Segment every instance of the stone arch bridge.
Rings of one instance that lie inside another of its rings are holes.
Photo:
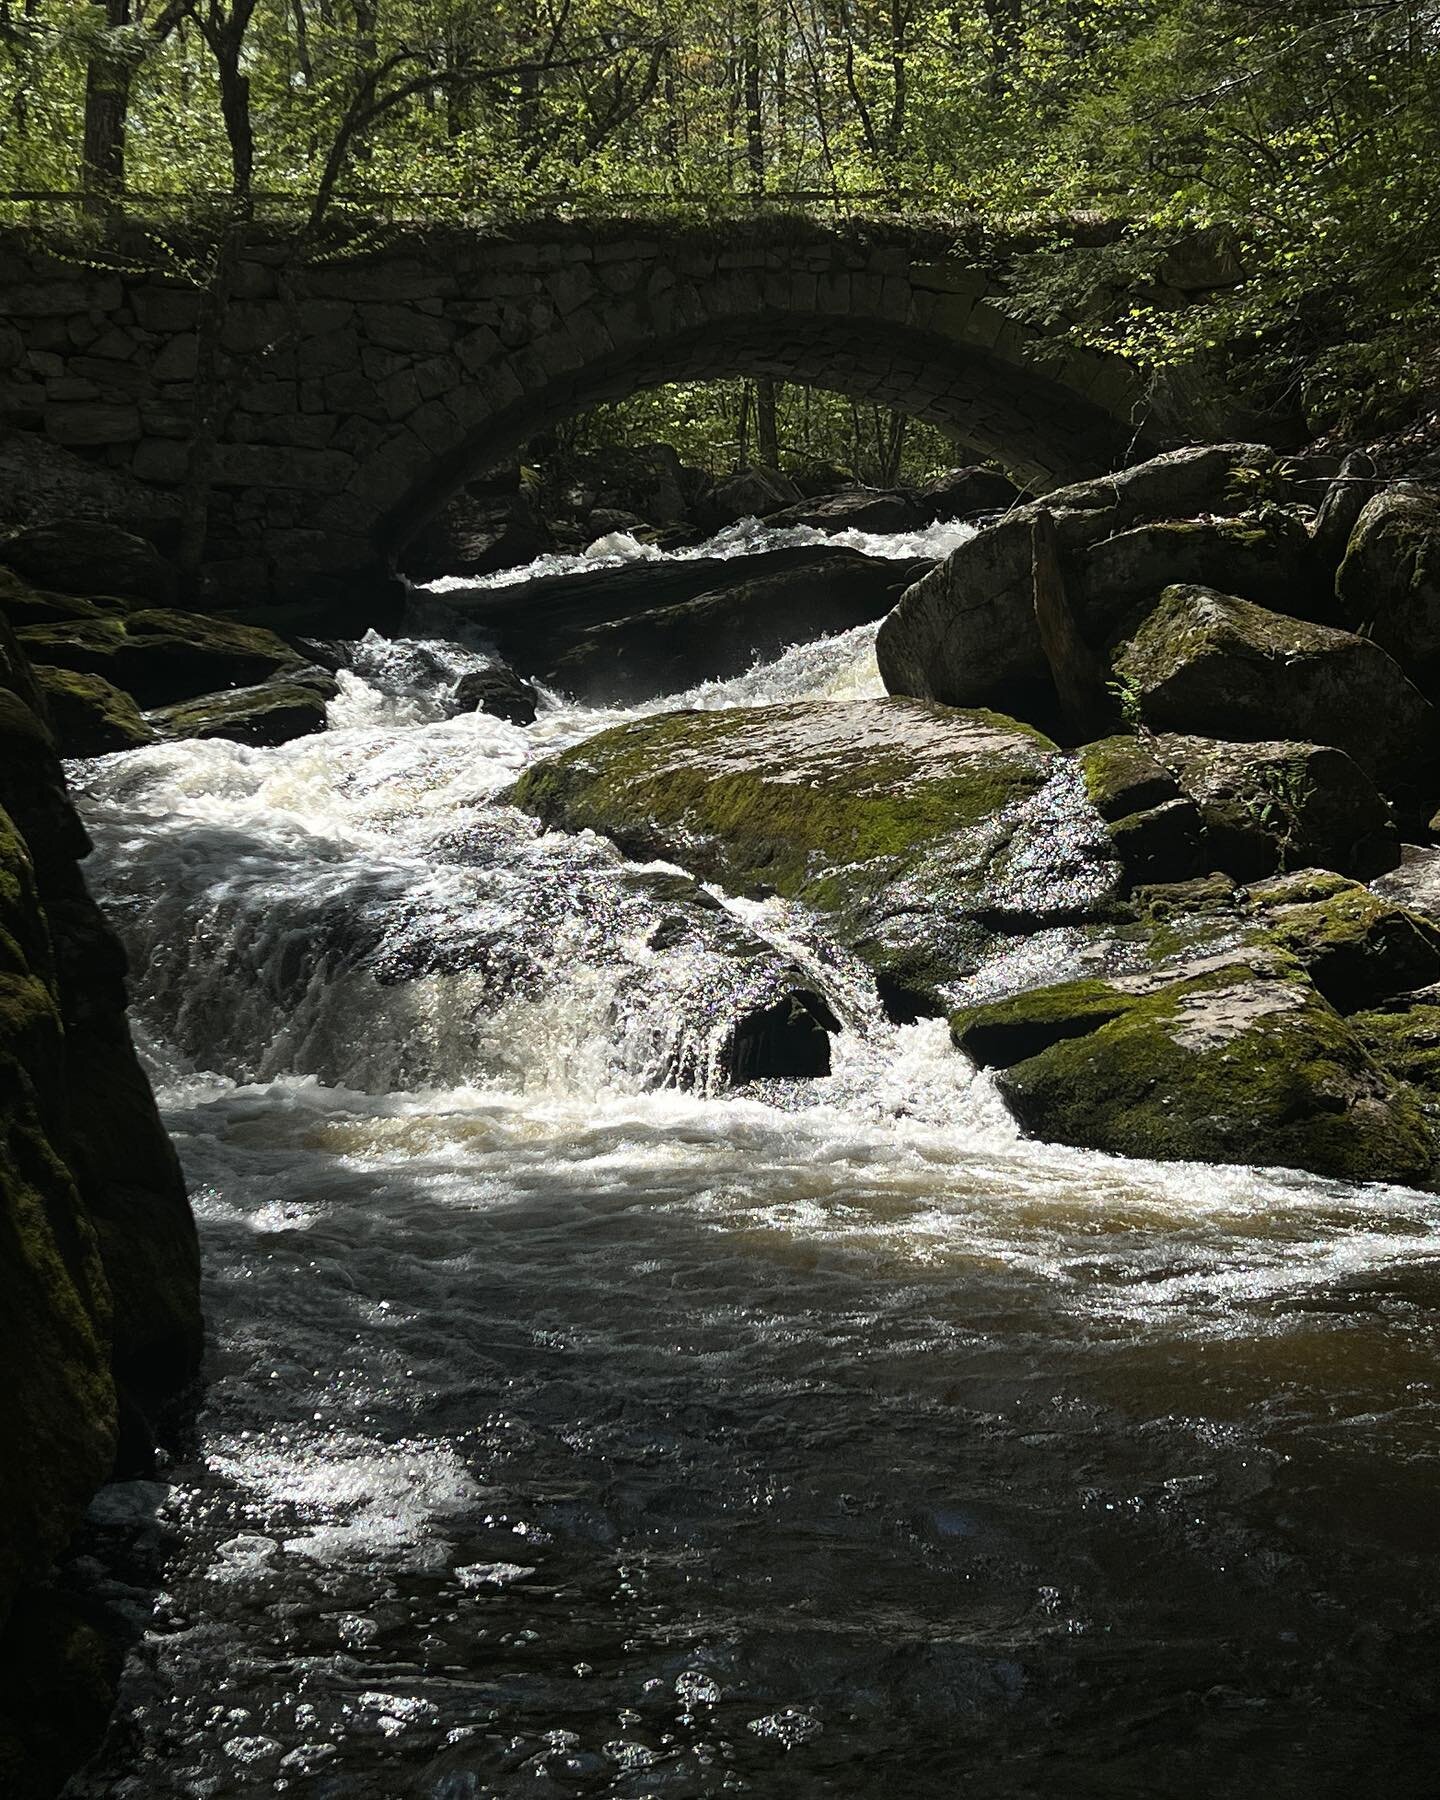
[[[272,242],[243,250],[221,318],[180,274],[118,253],[44,254],[17,231],[0,238],[0,424],[32,430],[141,484],[159,506],[177,509],[204,413],[216,419],[204,568],[229,601],[364,589],[384,580],[415,530],[462,484],[565,417],[649,386],[743,374],[808,383],[895,407],[941,426],[966,451],[993,458],[1038,490],[1116,465],[1137,440],[1136,380],[1123,362],[1065,346],[1018,322],[1003,308],[1004,245],[968,246],[934,231],[775,220],[709,228],[549,222],[503,235],[445,229],[388,237],[383,246],[306,260]]]

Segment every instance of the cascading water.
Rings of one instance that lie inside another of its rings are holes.
[[[943,1023],[886,1024],[868,980],[802,911],[773,902],[691,907],[597,839],[544,834],[499,798],[527,762],[624,718],[547,701],[533,728],[448,713],[442,695],[486,654],[431,635],[421,609],[414,638],[358,644],[325,733],[272,751],[192,741],[105,759],[74,771],[97,849],[89,873],[132,950],[137,1024],[190,1178],[207,1250],[212,1367],[192,1454],[100,1497],[83,1575],[136,1622],[116,1734],[76,1800],[296,1795],[322,1800],[582,1795],[876,1796],[897,1779],[920,1796],[1429,1794],[1438,1580],[1430,1567],[1437,1406],[1428,1336],[1437,1316],[1440,1209],[1433,1197],[1258,1171],[1135,1164],[1022,1142],[990,1088],[949,1049]],[[726,1030],[799,970],[844,1023],[829,1078],[723,1089]],[[866,628],[642,710],[878,693]]]

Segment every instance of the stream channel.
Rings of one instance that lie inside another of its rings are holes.
[[[764,970],[657,930],[657,902],[596,837],[545,834],[500,798],[526,764],[638,712],[879,694],[871,627],[794,649],[769,666],[622,714],[547,699],[533,728],[447,711],[445,694],[486,650],[448,635],[442,582],[403,639],[356,644],[326,733],[270,750],[185,741],[71,766],[96,849],[88,874],[131,951],[136,1028],[192,1187],[207,1263],[208,1389],[190,1441],[150,1479],[103,1491],[77,1569],[134,1624],[116,1729],[72,1800],[293,1795],[298,1800],[447,1800],[611,1796],[1037,1796],[1429,1796],[1438,1791],[1436,1502],[1440,1202],[1430,1195],[1247,1168],[1135,1163],[1023,1141],[990,1086],[949,1047],[944,1021],[888,1024],[865,977],[793,906],[726,900],[731,916],[807,968],[843,1025],[829,1078],[719,1086],[718,1046]]]

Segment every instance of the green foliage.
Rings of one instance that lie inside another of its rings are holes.
[[[765,203],[1032,219],[1036,251],[1014,270],[1014,307],[1083,343],[1120,352],[1150,372],[1153,408],[1227,421],[1236,398],[1339,425],[1412,406],[1440,375],[1431,321],[1440,254],[1440,56],[1436,0],[754,0],[726,9],[686,0],[493,0],[0,0],[0,189],[78,191],[109,204],[102,164],[119,158],[128,205],[169,207],[232,189],[245,209],[427,220],[565,209],[718,211]],[[1105,222],[1054,258],[1044,219]],[[10,203],[20,217],[52,215],[50,203]]]

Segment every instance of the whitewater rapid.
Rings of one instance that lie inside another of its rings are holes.
[[[542,833],[502,797],[527,763],[640,712],[879,694],[871,627],[794,649],[771,665],[639,708],[596,712],[546,694],[534,727],[447,711],[448,690],[491,653],[450,635],[439,583],[404,639],[357,643],[323,734],[268,751],[219,742],[157,745],[71,770],[96,849],[89,876],[131,950],[137,1029],[191,1184],[208,1263],[209,1387],[192,1435],[152,1479],[106,1490],[76,1574],[133,1623],[119,1726],[74,1800],[300,1795],[316,1800],[473,1800],[518,1795],[875,1796],[897,1779],[919,1796],[1426,1793],[1433,1500],[1440,1211],[1433,1196],[1250,1169],[1138,1164],[1026,1142],[939,1022],[888,1023],[865,976],[798,907],[723,899],[731,918],[808,972],[844,1021],[830,1078],[723,1089],[713,1049],[749,982],[708,942],[655,948],[656,901],[602,839]]]

